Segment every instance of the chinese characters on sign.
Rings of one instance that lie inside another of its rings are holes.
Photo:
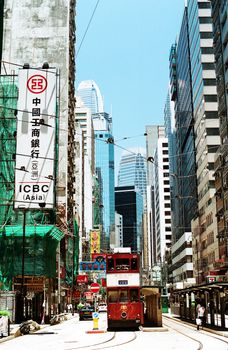
[[[16,163],[15,180],[15,208],[26,208],[37,209],[42,207],[49,208],[53,208],[54,204],[54,171],[55,149],[56,107],[56,69],[45,70],[21,69],[19,72],[19,87],[18,110],[17,135]]]
[[[91,230],[90,233],[90,250],[91,254],[95,253],[99,253],[100,251],[100,231],[98,230]]]

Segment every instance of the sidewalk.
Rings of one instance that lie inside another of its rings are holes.
[[[195,328],[197,326],[194,323],[189,321],[189,323],[187,320],[183,320],[178,317],[173,316],[170,312],[168,313],[164,313],[163,312],[162,317],[166,318],[164,317],[170,318],[180,323],[182,323],[191,326]],[[221,336],[226,337],[228,338],[228,328],[227,331],[220,330],[222,331],[220,331],[211,327],[210,328],[206,326],[202,329],[205,331],[216,334]]]
[[[15,338],[15,333],[19,328],[20,324],[10,324],[10,335],[2,338],[0,338],[0,343],[2,343],[10,340]],[[42,332],[42,330],[46,328],[52,326],[49,324],[39,324],[40,328],[40,329],[34,331],[34,333],[37,332]],[[66,314],[67,318],[67,320],[66,321],[73,318],[77,318],[78,316],[79,315],[75,313],[74,315],[70,314]]]

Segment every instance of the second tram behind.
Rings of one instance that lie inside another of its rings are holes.
[[[111,254],[107,254],[107,307],[108,329],[125,328],[138,328],[143,322],[143,311],[144,313],[143,303],[140,299],[140,258],[139,254],[129,252],[118,252]]]

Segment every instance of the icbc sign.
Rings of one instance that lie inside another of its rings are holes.
[[[41,208],[52,209],[54,205],[54,179],[55,159],[56,97],[56,69],[50,69],[46,71],[36,69],[19,69],[18,86],[19,93],[18,102],[17,145],[16,153],[15,180],[15,196],[14,209],[26,208],[37,209]]]
[[[47,86],[47,81],[45,77],[41,75],[32,75],[27,82],[27,87],[30,92],[34,94],[38,94],[41,93],[46,90]]]

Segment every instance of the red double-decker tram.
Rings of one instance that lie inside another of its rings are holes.
[[[128,252],[116,252],[112,254],[107,254],[107,297],[107,314],[108,328],[109,330],[119,328],[138,328],[143,322],[143,304],[140,300],[140,258],[139,254]]]

